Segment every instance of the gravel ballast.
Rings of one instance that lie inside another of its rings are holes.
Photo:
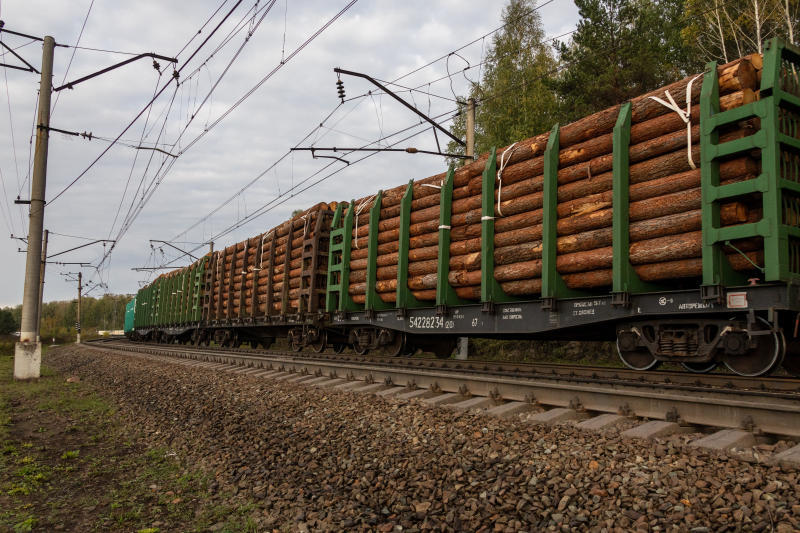
[[[649,443],[620,437],[618,432],[591,433],[566,424],[548,427],[371,396],[280,382],[75,347],[63,347],[48,354],[45,363],[65,375],[77,377],[117,404],[121,418],[145,443],[168,446],[183,460],[212,474],[209,499],[220,498],[223,493],[257,502],[259,530],[345,530],[570,531],[576,529],[602,531],[705,531],[734,530],[793,531],[800,529],[800,473],[681,445],[674,439]]]

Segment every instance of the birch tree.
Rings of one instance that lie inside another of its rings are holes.
[[[734,59],[754,52],[763,53],[764,42],[773,37],[782,37],[788,42],[794,44],[796,31],[800,22],[800,0],[687,0],[686,11],[686,24],[682,33],[686,45],[694,48],[696,57],[703,62],[714,60],[721,62],[728,62]]]

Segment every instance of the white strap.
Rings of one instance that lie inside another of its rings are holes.
[[[360,248],[359,244],[358,229],[358,217],[367,204],[374,199],[377,195],[374,195],[362,201],[356,208],[355,215],[355,228],[356,244],[356,248],[358,249]]]
[[[428,187],[436,189],[441,189],[443,185],[443,181],[441,185],[431,184],[424,183],[426,184],[421,184],[422,187]]]
[[[501,159],[497,177],[499,181],[498,193],[497,210],[499,215],[503,217],[501,210],[502,184],[502,175],[503,171],[510,160],[512,155],[516,148],[517,142],[515,142],[507,148],[501,155]],[[508,154],[508,160],[505,159]]]
[[[493,220],[496,218],[492,216],[482,216],[480,221]]]
[[[691,131],[692,127],[691,122],[691,91],[693,82],[702,76],[702,74],[691,79],[687,85],[686,90],[686,111],[682,110],[676,103],[669,91],[665,91],[665,95],[670,102],[667,102],[660,98],[653,96],[648,97],[677,113],[679,117],[683,120],[687,128],[687,160],[691,169],[696,169],[696,165],[693,160],[692,152]]]
[[[263,266],[264,252],[264,244],[266,239],[267,233],[265,232],[262,236],[260,247],[261,249],[260,263],[258,269],[254,268],[254,270],[261,270]]]
[[[439,231],[440,230],[444,229],[445,230],[450,230],[451,228],[451,226],[449,225],[442,225],[438,226]]]

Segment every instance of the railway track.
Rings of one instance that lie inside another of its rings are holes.
[[[408,358],[371,358],[358,356],[205,348],[106,340],[88,344],[95,349],[151,357],[178,358],[202,364],[242,367],[242,371],[266,376],[273,379],[293,381],[322,386],[422,399],[428,403],[462,408],[484,408],[502,416],[537,411],[565,416],[605,415],[604,421],[611,423],[624,417],[673,422],[679,425],[743,430],[755,435],[800,438],[800,379],[781,377],[754,379],[721,374],[689,375],[679,372],[639,372],[623,369],[545,364],[526,364]]]

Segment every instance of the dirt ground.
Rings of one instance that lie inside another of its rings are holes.
[[[2,356],[0,360],[0,532],[49,531],[133,531],[144,533],[163,531],[257,531],[248,514],[252,506],[242,503],[227,505],[224,497],[208,502],[208,477],[182,463],[175,453],[162,446],[148,446],[133,428],[126,426],[118,417],[114,406],[95,392],[90,385],[55,372],[44,365],[42,378],[36,382],[20,383],[12,381],[12,357]]]

